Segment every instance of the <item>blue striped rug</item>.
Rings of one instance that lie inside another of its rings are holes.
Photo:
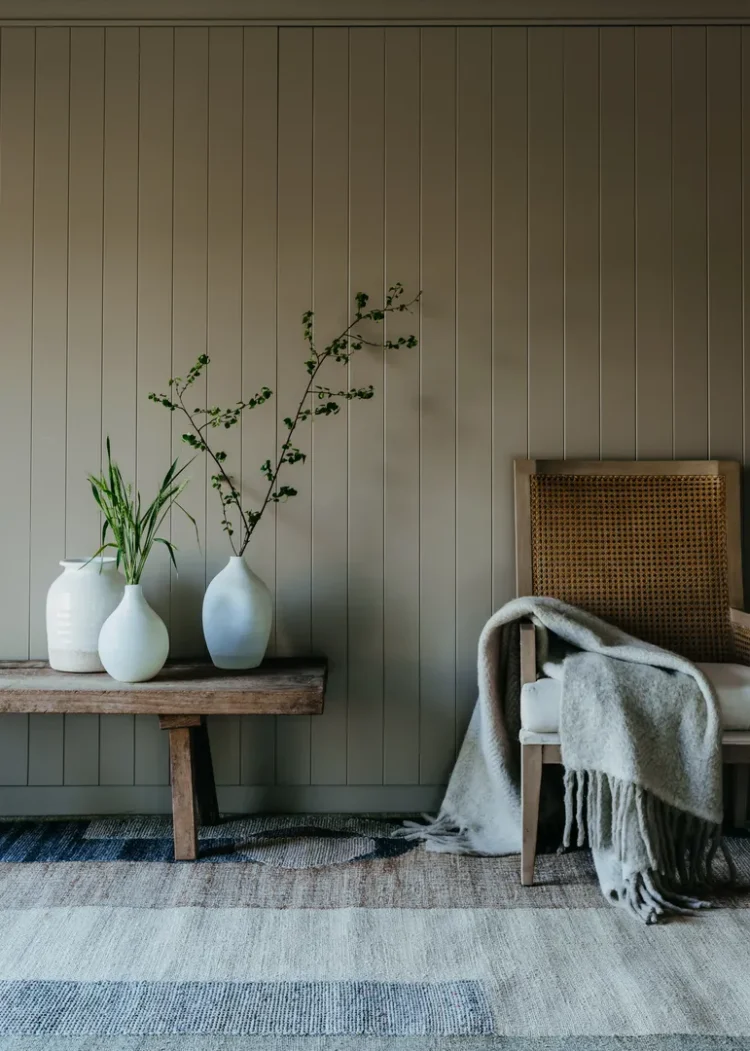
[[[244,818],[205,831],[201,846],[218,865],[170,862],[168,851],[170,825],[162,818],[0,824],[0,1051],[394,1051],[737,1051],[750,1048],[750,839],[731,841],[740,881],[721,899],[723,907],[694,919],[647,929],[602,900],[588,852],[539,857],[536,887],[520,888],[517,858],[476,858],[426,853],[392,837],[398,822],[365,817]]]
[[[147,1034],[195,1033],[237,1035],[332,1035],[353,1033],[386,1036],[491,1034],[494,1026],[489,1001],[481,983],[471,981],[425,982],[330,981],[326,982],[163,982],[80,982],[39,980],[0,982],[0,1034],[78,1036],[89,1033],[114,1037]]]
[[[223,821],[218,825],[201,828],[199,834],[200,862],[254,861],[281,867],[316,867],[345,862],[398,856],[415,848],[415,844],[394,835],[401,822],[347,816],[323,815],[289,817],[271,815]],[[152,816],[59,821],[0,821],[0,862],[119,861],[150,862],[171,862],[174,858],[171,817]]]

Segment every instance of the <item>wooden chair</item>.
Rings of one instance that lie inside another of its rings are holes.
[[[702,666],[715,687],[722,712],[724,762],[733,764],[733,818],[736,826],[746,822],[750,752],[750,614],[743,612],[740,507],[740,468],[737,463],[721,461],[515,461],[516,545],[516,594],[552,596],[586,609],[638,637],[679,653]],[[534,627],[523,623],[521,637],[522,885],[533,883],[543,763],[561,763],[559,728],[560,683],[555,680],[537,677]]]

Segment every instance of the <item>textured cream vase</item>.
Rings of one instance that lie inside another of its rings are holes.
[[[121,602],[125,586],[125,579],[116,567],[116,559],[112,557],[98,557],[91,560],[73,559],[60,561],[64,572],[51,584],[46,601],[46,623],[49,661],[52,669],[71,672],[101,672],[103,668],[98,652],[99,634],[104,623]]]
[[[204,597],[202,615],[204,636],[212,661],[217,667],[227,669],[250,669],[258,666],[263,659],[269,640],[272,622],[272,600],[269,590],[263,582],[247,565],[242,557],[232,556],[225,568],[210,582]]]
[[[143,595],[142,585],[126,585],[122,601],[102,627],[99,637],[99,656],[106,671],[116,680],[127,682],[147,681],[157,675],[166,661],[169,650],[168,633],[165,624],[150,606]]]

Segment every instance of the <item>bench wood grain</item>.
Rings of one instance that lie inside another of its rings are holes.
[[[0,712],[188,715],[223,714],[295,714],[314,715],[322,712],[327,670],[325,658],[277,658],[265,660],[259,668],[240,672],[225,671],[205,662],[169,662],[155,679],[141,683],[116,682],[105,673],[82,674],[57,672],[41,661],[0,661]]]

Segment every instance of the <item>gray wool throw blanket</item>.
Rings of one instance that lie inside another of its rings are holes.
[[[701,671],[684,658],[634,638],[589,613],[550,598],[531,597],[512,600],[490,618],[480,637],[478,656],[479,697],[437,820],[426,826],[408,825],[403,834],[425,840],[428,850],[499,855],[521,851],[519,621],[530,618],[536,629],[538,671],[562,683],[560,734],[564,774],[566,819],[563,846],[590,844],[604,897],[652,924],[667,913],[691,912],[709,904],[694,895],[697,887],[711,883],[713,861],[721,843],[722,799],[720,716],[713,688]]]

